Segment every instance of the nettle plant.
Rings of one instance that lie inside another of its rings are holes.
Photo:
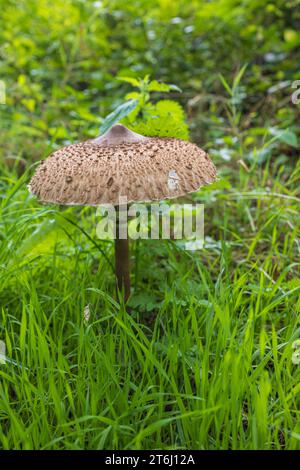
[[[126,101],[119,106],[110,114],[104,120],[100,128],[100,132],[104,133],[115,124],[119,122],[134,131],[145,136],[172,137],[187,141],[189,137],[189,132],[184,111],[180,104],[173,100],[165,99],[153,102],[152,97],[154,92],[158,93],[181,92],[180,88],[173,84],[167,84],[154,80],[150,80],[148,74],[144,78],[120,77],[118,79],[131,85],[138,90],[128,93],[125,97]]]

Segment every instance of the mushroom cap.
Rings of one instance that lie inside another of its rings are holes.
[[[108,204],[119,205],[120,197],[128,203],[135,202],[147,202],[175,198],[197,190],[202,186],[213,182],[216,178],[216,168],[206,153],[194,144],[174,138],[145,137],[130,131],[122,125],[117,124],[102,136],[95,139],[67,146],[56,151],[41,163],[31,181],[29,185],[29,190],[43,202],[67,205],[93,205]]]

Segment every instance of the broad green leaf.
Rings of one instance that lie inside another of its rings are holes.
[[[137,101],[140,97],[141,96],[139,92],[132,92],[128,93],[126,96],[125,94],[125,99],[128,100],[137,99]]]
[[[285,130],[285,131],[278,135],[278,140],[279,140],[293,147],[298,147],[298,141],[297,136],[293,131],[289,130]]]
[[[180,88],[173,84],[169,84],[161,83],[156,80],[154,80],[149,83],[148,88],[147,86],[148,91],[169,92],[170,90],[174,90],[179,92],[183,92],[182,91]]]
[[[48,219],[42,222],[37,228],[21,245],[16,254],[19,259],[23,259],[29,256],[34,257],[52,250],[54,245],[59,241],[66,238],[66,234],[64,230],[64,224],[67,228],[68,224],[67,223],[63,224],[60,220],[59,222],[55,219],[48,220]]]
[[[130,100],[124,103],[119,106],[111,113],[105,118],[100,128],[100,131],[102,135],[104,133],[108,130],[115,124],[125,117],[132,111],[136,108],[138,104],[138,100],[134,99],[136,100]]]
[[[175,84],[171,84],[169,86],[171,91],[172,90],[177,91],[181,93],[182,93],[182,89],[176,85]]]
[[[140,80],[137,79],[133,77],[129,77],[123,76],[125,77],[118,77],[118,80],[129,83],[133,86],[139,88],[140,86]]]
[[[162,115],[162,116],[150,118],[145,121],[140,120],[134,123],[132,130],[140,134],[150,136],[169,137],[173,137],[184,140],[188,140],[189,136],[189,132],[187,124],[183,121],[177,119],[172,116]]]
[[[175,101],[169,100],[161,100],[156,103],[155,107],[155,111],[157,111],[159,117],[160,116],[171,115],[176,119],[184,121],[185,118],[183,109],[180,105],[180,104]]]
[[[166,84],[158,82],[157,80],[154,80],[150,82],[147,88],[148,88],[148,91],[168,92],[170,90],[170,86]]]

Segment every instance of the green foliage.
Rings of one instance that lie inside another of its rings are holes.
[[[243,118],[241,129],[247,129],[248,117],[256,127],[287,127],[299,120],[299,106],[291,105],[292,82],[298,78],[299,48],[299,17],[298,0],[279,0],[275,2],[250,0],[243,4],[235,0],[216,0],[209,2],[204,0],[154,1],[136,0],[129,2],[104,0],[100,3],[80,0],[19,0],[2,0],[0,24],[0,79],[6,82],[7,96],[6,105],[0,105],[0,117],[1,125],[0,144],[4,151],[2,158],[21,155],[26,161],[36,160],[51,148],[87,137],[94,137],[104,118],[120,105],[127,90],[128,80],[115,81],[116,75],[129,78],[134,86],[140,86],[140,76],[153,76],[151,88],[161,88],[156,93],[171,91],[173,97],[183,105],[188,114],[192,138],[204,146],[220,132],[218,119],[226,119],[225,92],[218,77],[220,73],[227,82],[231,84],[238,71],[247,63],[240,85]],[[157,84],[158,79],[165,83],[174,83],[185,92],[181,96],[174,86]]]
[[[128,127],[137,132],[143,135],[151,136],[168,137],[175,137],[183,140],[187,140],[189,135],[188,132],[188,128],[184,121],[177,120],[172,113],[165,114],[160,112],[156,110],[156,105],[152,108],[153,110],[153,115],[144,119],[137,120],[132,123],[128,123]]]
[[[188,127],[186,123],[186,117],[183,109],[177,101],[169,100],[160,100],[154,104],[151,98],[151,92],[169,92],[172,90],[181,91],[178,87],[153,80],[149,80],[148,74],[144,79],[133,79],[130,77],[120,77],[120,80],[130,83],[134,87],[138,88],[138,92],[129,93],[125,98],[135,100],[137,104],[132,111],[127,113],[122,122],[133,130],[143,135],[151,136],[170,137],[175,137],[180,139],[187,140],[189,136]]]
[[[138,99],[132,99],[120,105],[111,113],[104,119],[101,125],[100,130],[101,133],[104,133],[112,127],[112,126],[120,121],[137,107],[138,103]]]
[[[181,91],[177,86],[161,83],[155,80],[150,80],[148,75],[141,79],[137,79],[129,77],[119,77],[119,80],[129,83],[134,87],[139,89],[137,92],[131,92],[126,95],[127,101],[119,106],[111,113],[106,117],[102,123],[100,130],[102,134],[119,121],[123,123],[133,130],[144,135],[150,136],[173,137],[184,139],[188,139],[188,127],[185,121],[186,119],[183,109],[177,102],[169,100],[161,100],[154,104],[150,98],[152,92],[169,92],[172,90]]]
[[[119,122],[123,123],[133,130],[144,135],[151,136],[176,137],[187,141],[189,135],[184,110],[176,101],[168,100],[161,100],[154,104],[150,97],[152,92],[169,92],[172,90],[181,91],[177,86],[161,83],[155,80],[149,80],[149,75],[143,79],[137,79],[130,77],[119,77],[119,80],[129,83],[134,87],[138,88],[138,92],[131,92],[126,95],[127,101],[118,106],[115,110],[106,117],[101,124],[100,131],[102,133],[106,132],[110,127]]]

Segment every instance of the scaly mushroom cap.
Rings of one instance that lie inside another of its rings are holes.
[[[197,190],[202,186],[213,182],[216,178],[216,170],[213,163],[205,152],[194,144],[174,138],[159,138],[145,137],[130,131],[122,125],[117,124],[102,136],[95,139],[68,146],[58,150],[41,163],[30,183],[29,188],[32,193],[39,197],[42,202],[55,203],[67,205],[82,205],[119,204],[119,197],[127,198],[127,202],[142,202],[175,198]]]

